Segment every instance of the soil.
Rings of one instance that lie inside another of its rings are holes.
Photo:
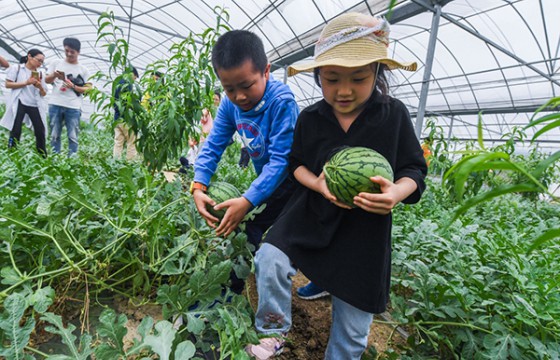
[[[325,350],[328,342],[331,322],[331,303],[328,297],[311,301],[299,299],[294,292],[298,287],[306,285],[308,281],[303,274],[299,273],[293,278],[292,301],[292,327],[288,335],[288,339],[283,352],[277,359],[284,360],[317,360],[324,359]],[[373,322],[368,340],[368,347],[373,346],[380,353],[384,352],[390,345],[405,344],[404,338],[389,325]],[[252,305],[256,310],[257,298],[256,291],[251,291],[249,296]],[[255,289],[254,276],[249,281],[249,289]],[[375,319],[383,320],[376,315]]]

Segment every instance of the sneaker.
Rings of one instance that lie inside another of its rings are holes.
[[[297,296],[302,299],[307,300],[313,300],[329,296],[329,292],[326,291],[311,282],[308,283],[308,284],[304,286],[297,289],[296,292]]]
[[[264,360],[269,359],[278,355],[282,352],[285,342],[285,341],[277,337],[261,338],[259,344],[252,344],[248,345],[245,349],[247,354],[258,360]]]

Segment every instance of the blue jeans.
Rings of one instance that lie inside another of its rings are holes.
[[[292,282],[291,277],[296,274],[296,270],[292,265],[287,255],[272,245],[265,242],[257,252],[255,258],[257,289],[259,297],[258,308],[255,316],[256,328],[259,333],[268,334],[285,334],[290,328],[292,323],[291,312],[291,292]],[[329,340],[325,356],[326,360],[353,359],[359,360],[367,346],[367,339],[373,318],[373,314],[365,312],[331,295],[332,303],[332,322]]]
[[[62,128],[65,123],[66,126],[69,145],[69,155],[75,154],[78,150],[78,141],[79,125],[81,114],[81,109],[76,109],[68,108],[56,105],[49,105],[49,120],[51,128],[51,143],[54,153],[60,153],[61,147],[61,138]]]

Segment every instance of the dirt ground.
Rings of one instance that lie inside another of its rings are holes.
[[[288,336],[288,340],[283,352],[278,358],[282,360],[319,360],[324,358],[324,354],[328,340],[331,322],[331,305],[330,298],[326,298],[310,301],[302,300],[296,296],[295,291],[298,287],[306,285],[308,282],[304,275],[299,272],[293,279],[292,328]],[[404,338],[396,332],[389,325],[380,324],[373,322],[371,329],[368,344],[375,347],[380,354],[387,349],[389,343],[405,343]],[[257,298],[255,287],[254,277],[249,280],[249,289],[253,289],[249,295],[252,305],[256,310]],[[375,319],[380,319],[377,315]]]

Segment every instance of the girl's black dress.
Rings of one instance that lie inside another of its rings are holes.
[[[389,296],[391,257],[391,215],[375,215],[358,208],[349,210],[338,207],[328,201],[319,193],[312,191],[298,183],[298,188],[266,236],[264,240],[284,251],[306,277],[338,298],[364,311],[378,313],[385,311]],[[416,136],[407,110],[403,103],[395,99],[375,94],[368,102],[364,110],[346,132],[342,130],[330,106],[323,100],[303,110],[298,118],[290,160],[290,173],[303,164],[318,177],[324,164],[336,149],[342,146],[360,146],[372,148],[385,156],[393,168],[396,180],[403,177],[409,177],[417,183],[418,189],[403,202],[414,203],[418,201],[425,187],[424,180],[427,170],[422,150]]]

